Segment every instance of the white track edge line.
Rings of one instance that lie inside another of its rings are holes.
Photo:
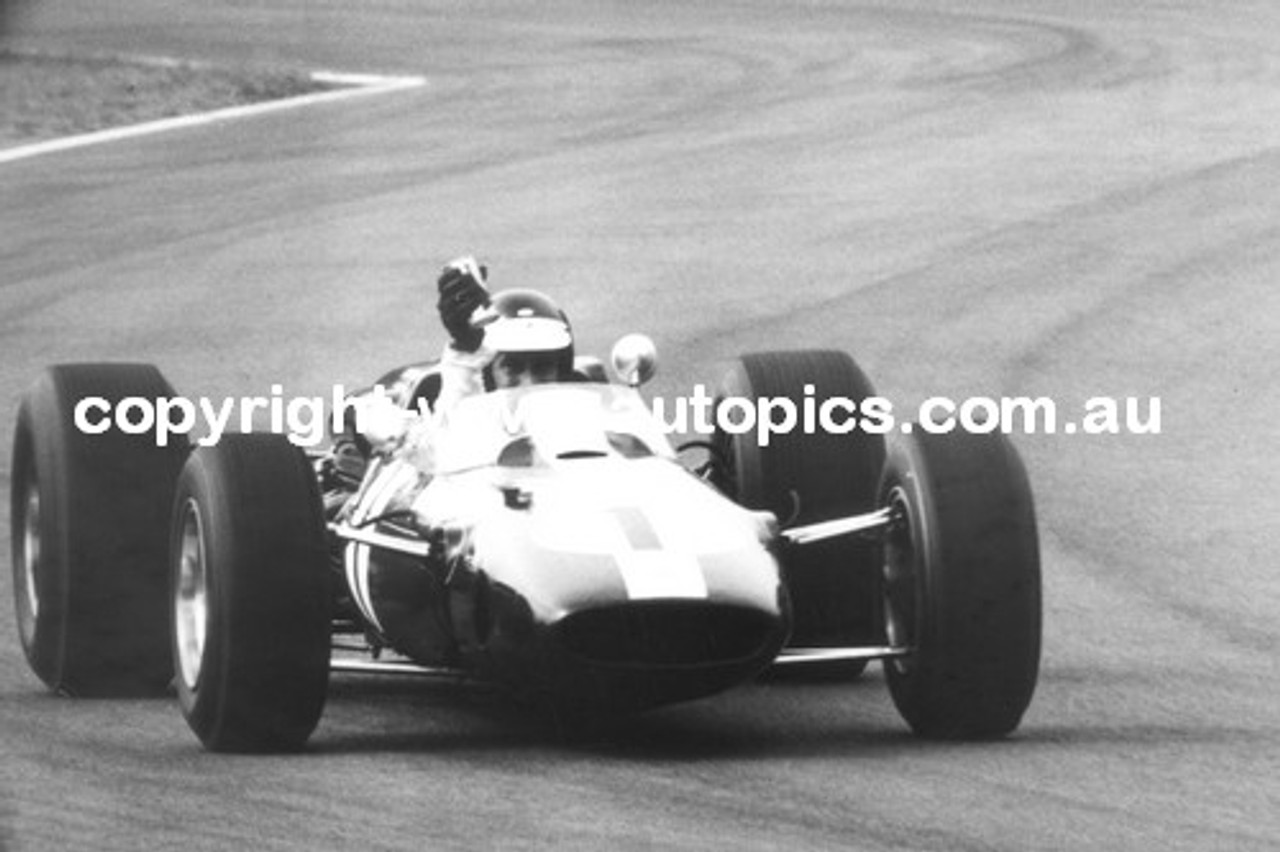
[[[427,84],[424,77],[398,77],[318,71],[309,75],[314,82],[351,86],[345,89],[311,93],[277,100],[266,101],[162,119],[54,139],[0,150],[0,164],[61,151],[179,129],[187,128],[281,110],[419,87]]]

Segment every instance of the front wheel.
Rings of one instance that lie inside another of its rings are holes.
[[[274,752],[300,749],[316,727],[326,699],[330,656],[331,606],[325,532],[318,486],[305,456],[281,436],[266,434],[228,435],[216,446],[195,451],[178,480],[171,531],[172,642],[179,698],[185,719],[207,749],[219,752]]]
[[[1016,728],[1030,702],[1038,675],[1041,632],[1041,590],[1038,541],[1033,501],[1025,470],[1013,446],[1004,436],[957,432],[941,435],[915,432],[891,448],[879,488],[879,503],[892,509],[894,521],[883,547],[884,620],[889,644],[909,649],[907,656],[885,660],[886,675],[894,703],[913,730],[923,737],[951,739],[984,739],[1004,736]]]
[[[57,365],[46,370],[20,401],[14,435],[10,491],[13,580],[18,635],[32,671],[53,690],[78,697],[162,695],[168,688],[172,673],[167,643],[166,584],[167,523],[176,478],[189,450],[184,437],[159,445],[154,435],[140,434],[101,414],[135,401],[173,398],[174,390],[153,365],[108,363]],[[94,405],[89,429],[81,408],[87,403]]]

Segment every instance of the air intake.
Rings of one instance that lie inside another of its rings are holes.
[[[752,658],[769,642],[778,628],[777,620],[768,614],[744,607],[674,601],[654,601],[591,609],[568,616],[557,626],[557,634],[567,651],[593,662],[614,665],[655,666],[679,666],[728,663]]]

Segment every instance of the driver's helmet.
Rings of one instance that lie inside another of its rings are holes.
[[[574,355],[572,332],[566,315],[550,298],[538,291],[529,289],[512,289],[499,292],[493,296],[490,309],[498,317],[485,327],[484,346],[496,354],[486,370],[486,383],[494,388],[506,388],[524,385],[565,380],[572,375]]]

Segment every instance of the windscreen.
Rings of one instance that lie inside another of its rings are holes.
[[[452,411],[440,413],[436,438],[436,473],[448,473],[486,466],[531,467],[584,458],[666,456],[674,454],[657,420],[634,389],[622,386],[591,383],[549,384],[487,393],[462,400]]]

